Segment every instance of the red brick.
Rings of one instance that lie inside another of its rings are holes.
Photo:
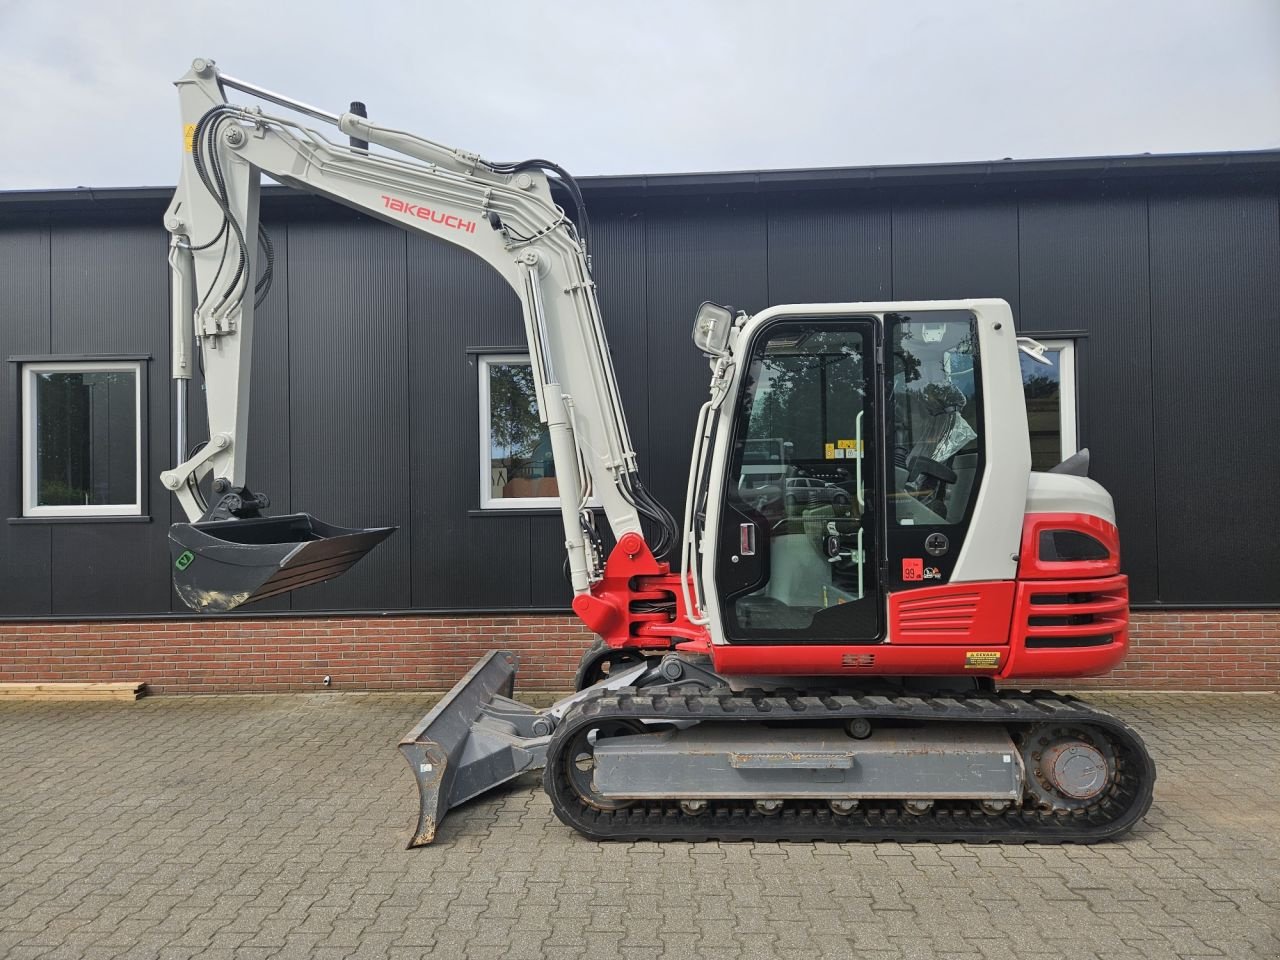
[[[0,624],[0,681],[140,679],[157,693],[315,690],[326,673],[345,689],[446,689],[486,650],[507,646],[522,656],[521,690],[557,691],[569,688],[579,655],[591,637],[572,616],[490,615],[472,617],[324,617],[289,619]],[[1132,618],[1130,658],[1108,676],[1069,683],[1073,687],[1124,687],[1144,689],[1280,690],[1280,611],[1138,612]]]

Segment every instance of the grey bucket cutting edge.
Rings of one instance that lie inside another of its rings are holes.
[[[343,574],[398,528],[347,528],[329,524],[303,513],[289,515],[172,524],[169,533],[174,588],[186,605],[195,611],[215,613],[227,612],[244,604],[282,594],[303,586],[323,582]]]
[[[419,814],[408,848],[431,844],[448,810],[527,771],[544,766],[551,725],[538,709],[511,700],[519,658],[509,651],[492,651],[477,663],[398,744],[413,773],[419,790]]]

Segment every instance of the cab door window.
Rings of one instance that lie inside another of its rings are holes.
[[[891,443],[890,485],[890,526],[948,526],[966,523],[977,488],[983,453],[977,325],[967,313],[953,319],[941,314],[920,314],[913,317],[894,315],[888,316],[892,358],[892,380],[890,385]]]
[[[843,642],[875,639],[880,631],[875,535],[875,397],[875,327],[870,320],[829,321],[789,319],[761,332],[750,354],[721,515],[717,581],[728,634],[738,640],[792,639]]]

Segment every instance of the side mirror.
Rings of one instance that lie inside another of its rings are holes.
[[[696,316],[692,335],[695,345],[705,354],[715,357],[725,356],[727,350],[727,344],[734,320],[733,308],[714,303],[706,300],[700,306]]]
[[[1047,347],[1030,337],[1020,336],[1016,340],[1019,351],[1036,362],[1048,366],[1053,366],[1053,361],[1046,357]]]

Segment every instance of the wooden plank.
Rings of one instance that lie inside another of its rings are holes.
[[[144,695],[144,682],[63,683],[57,682],[36,682],[32,683],[0,683],[0,699],[87,701],[110,700],[135,700]]]

